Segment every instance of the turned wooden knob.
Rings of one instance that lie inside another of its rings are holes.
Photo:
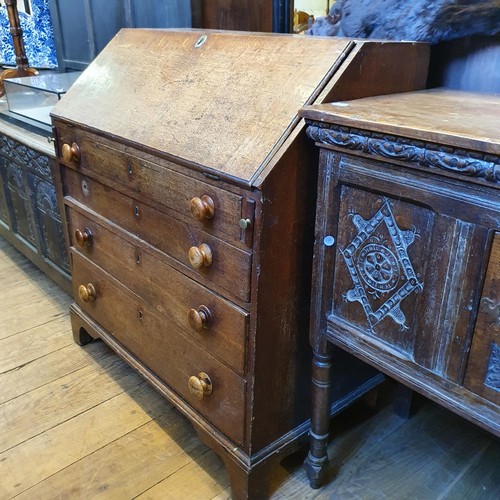
[[[191,266],[195,269],[200,269],[205,266],[206,268],[211,266],[213,258],[211,248],[207,244],[203,243],[198,246],[199,247],[194,246],[189,249],[188,256]]]
[[[81,155],[79,146],[75,143],[70,144],[66,143],[64,143],[62,147],[62,155],[65,161],[78,163],[80,161]]]
[[[202,305],[195,309],[190,309],[188,312],[188,320],[190,325],[192,329],[198,332],[202,331],[204,329],[209,329],[212,323],[212,315],[208,307]]]
[[[86,243],[90,246],[92,242],[92,234],[90,230],[91,229],[85,228],[83,231],[79,229],[75,229],[75,238],[76,242],[79,247],[84,247]]]
[[[195,197],[190,200],[190,210],[194,218],[202,222],[205,219],[210,219],[214,217],[215,210],[214,201],[208,195],[204,195],[200,197]]]
[[[96,297],[96,290],[93,284],[92,283],[88,283],[85,287],[85,285],[80,285],[78,289],[78,293],[80,298],[83,302],[91,302],[95,301]]]
[[[198,374],[198,377],[194,376],[191,376],[188,381],[188,387],[191,394],[198,399],[202,399],[203,397],[211,394],[213,389],[212,387],[212,383],[209,377],[206,373],[202,372]]]

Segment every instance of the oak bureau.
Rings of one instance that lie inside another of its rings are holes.
[[[327,464],[329,367],[337,365],[337,353],[330,353],[332,344],[345,350],[440,404],[500,436],[500,134],[497,127],[500,114],[500,96],[442,89],[437,89],[307,107],[300,113],[310,122],[306,133],[321,147],[313,281],[311,339],[314,350],[312,444],[306,464],[312,486],[319,486]]]
[[[428,47],[422,44],[368,43],[348,40],[198,31],[122,30],[95,60],[55,108],[52,115],[58,162],[55,168],[70,249],[75,301],[70,310],[75,341],[83,344],[99,336],[133,366],[192,421],[201,439],[215,450],[226,463],[235,499],[266,496],[266,467],[302,443],[309,427],[310,375],[311,352],[307,341],[315,197],[315,148],[307,139],[297,111],[303,104],[423,88],[428,64]],[[380,373],[346,354],[333,391],[333,412],[338,411],[380,382]]]

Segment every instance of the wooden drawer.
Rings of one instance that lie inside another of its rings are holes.
[[[470,354],[464,384],[468,389],[500,406],[500,233],[496,233],[494,238],[484,285]]]
[[[250,287],[251,253],[242,250],[226,243],[185,223],[134,199],[109,188],[70,169],[63,169],[66,201],[70,206],[75,204],[86,207],[102,215],[114,223],[171,256],[190,270],[191,274],[205,277],[214,289],[216,284],[245,302],[249,302]],[[191,247],[197,247],[204,243],[210,247],[214,259],[209,267],[204,266],[200,269],[193,269],[190,264],[188,253]]]
[[[169,167],[176,167],[164,159],[161,166],[153,156],[128,147],[113,146],[111,142],[83,131],[61,125],[58,129],[60,139],[58,155],[62,164],[77,170],[86,176],[95,177],[103,183],[120,190],[131,196],[140,196],[164,206],[176,213],[175,217],[179,218],[202,230],[242,247],[248,246],[251,242],[250,232],[254,229],[252,223],[244,232],[239,225],[240,219],[250,218],[253,222],[253,210],[244,203],[241,196],[184,175]],[[203,218],[204,212],[200,213],[201,221],[192,214],[189,204],[193,198],[201,198],[206,195],[213,201],[214,207],[213,218]],[[77,144],[80,154],[79,161],[66,161],[62,155],[62,146]]]
[[[210,352],[240,374],[244,374],[246,338],[249,314],[196,282],[188,278],[161,260],[161,253],[147,248],[142,242],[124,239],[122,232],[105,224],[91,220],[87,215],[74,210],[67,209],[69,226],[70,244],[80,252],[116,278],[143,299],[157,311],[165,315],[200,347]],[[188,316],[192,315],[191,323],[199,317],[190,310],[201,311],[202,315],[208,316],[207,328],[203,328],[199,331],[191,326]],[[78,246],[75,236],[76,230],[91,235],[82,247]]]
[[[175,324],[164,316],[158,314],[139,297],[132,293],[107,273],[76,253],[72,253],[74,295],[77,304],[115,338],[131,353],[175,391],[190,405],[231,439],[241,444],[244,440],[245,381],[210,355],[202,348],[180,335]],[[199,399],[192,395],[188,387],[188,381],[191,376],[197,376],[202,371],[210,377],[212,384],[212,393]],[[93,284],[96,292],[94,301],[85,302],[79,298],[79,285]]]

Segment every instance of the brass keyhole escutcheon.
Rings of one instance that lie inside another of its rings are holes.
[[[95,301],[97,293],[95,287],[92,283],[88,283],[87,285],[80,285],[78,289],[79,298],[84,302],[86,303]]]
[[[208,37],[206,36],[208,35],[201,35],[203,36],[199,37],[194,46],[196,48],[200,48],[206,41]]]
[[[207,374],[203,372],[199,372],[198,377],[194,376],[191,376],[188,381],[188,387],[190,394],[196,398],[201,400],[205,396],[211,395],[213,388],[211,380]]]
[[[207,244],[203,243],[198,246],[194,246],[189,249],[188,255],[189,261],[191,265],[194,269],[200,269],[204,267],[210,267],[213,261],[213,256],[211,248]]]
[[[188,321],[192,329],[198,332],[200,332],[205,329],[209,329],[212,323],[212,315],[210,310],[206,305],[201,305],[196,309],[190,309],[188,312]]]

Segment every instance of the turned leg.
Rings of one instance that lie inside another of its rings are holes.
[[[310,440],[310,450],[304,464],[311,487],[316,489],[320,487],[324,479],[328,464],[327,448],[328,444],[330,418],[331,370],[331,346],[328,344],[322,348],[315,350],[313,357],[312,380],[312,406]]]

